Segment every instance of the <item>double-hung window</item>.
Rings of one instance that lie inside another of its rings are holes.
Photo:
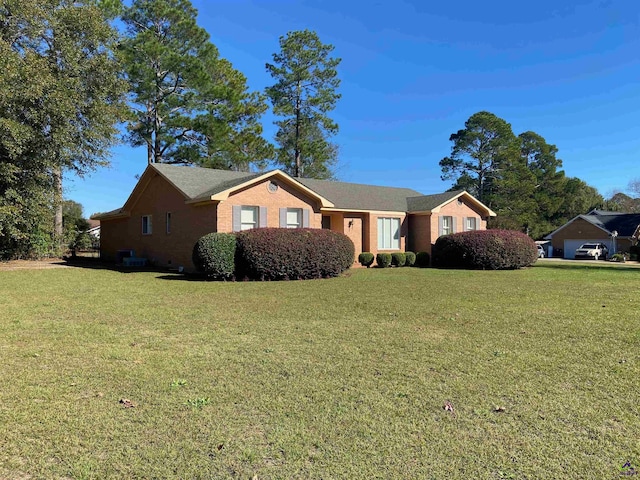
[[[447,235],[453,233],[454,233],[453,226],[453,217],[449,216],[443,216],[442,218],[441,216],[442,225],[441,234],[443,235]]]
[[[302,227],[302,209],[296,208],[287,208],[286,213],[286,228],[298,228]]]
[[[385,217],[381,217],[377,219],[378,225],[378,250],[398,250],[400,247],[400,218]]]
[[[142,234],[145,235],[151,235],[152,233],[152,215],[144,215],[140,218],[142,218],[141,225],[142,223]]]
[[[477,230],[478,228],[477,221],[476,217],[467,217],[465,220],[465,227],[467,231]]]
[[[257,228],[259,219],[258,214],[259,210],[257,206],[242,206],[240,216],[240,230],[247,230]]]

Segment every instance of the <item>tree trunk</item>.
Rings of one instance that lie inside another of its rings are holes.
[[[63,246],[63,196],[62,175],[62,171],[59,167],[55,167],[52,173],[54,186],[54,217],[53,240],[54,246],[56,250],[61,251]]]
[[[300,81],[298,81],[297,86],[296,108],[295,141],[295,177],[300,177],[302,172],[301,171],[301,154],[299,145],[300,131]]]

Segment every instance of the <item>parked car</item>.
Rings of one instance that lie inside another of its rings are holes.
[[[544,248],[540,245],[537,245],[538,254],[538,258],[544,258],[545,256]]]
[[[575,259],[583,258],[587,258],[595,260],[602,259],[606,260],[608,255],[608,250],[607,246],[602,243],[585,243],[578,248],[575,253]]]

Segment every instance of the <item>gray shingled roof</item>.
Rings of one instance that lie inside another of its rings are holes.
[[[370,185],[302,178],[294,179],[334,204],[335,208],[351,210],[368,210],[414,212],[421,211],[428,211],[458,195],[461,191],[449,192],[432,195],[422,195],[413,189]],[[184,193],[189,200],[206,198],[260,176],[265,173],[256,173],[240,172],[163,164],[151,165]]]
[[[356,210],[407,211],[407,198],[421,194],[413,189],[367,185],[333,181],[302,178],[295,178],[299,182],[334,204],[335,208]]]
[[[190,199],[202,197],[207,197],[219,192],[240,184],[261,174],[212,169],[206,168],[159,164],[152,164],[158,171],[168,179]]]
[[[459,190],[457,191],[451,191],[437,194],[417,196],[418,197],[411,197],[407,198],[408,212],[422,212],[429,211],[439,206],[463,192],[465,190]]]
[[[600,212],[596,215],[581,215],[580,217],[592,224],[601,228],[609,232],[617,231],[619,237],[629,237],[633,235],[640,224],[640,214],[621,213],[611,212]]]

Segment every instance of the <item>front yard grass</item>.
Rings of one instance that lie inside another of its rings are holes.
[[[238,283],[183,281],[181,276],[75,268],[0,273],[0,478],[439,478],[533,479],[550,478],[615,478],[640,470],[640,343],[639,270],[549,265],[518,271],[450,271],[427,269],[359,269],[337,279],[298,282]]]

